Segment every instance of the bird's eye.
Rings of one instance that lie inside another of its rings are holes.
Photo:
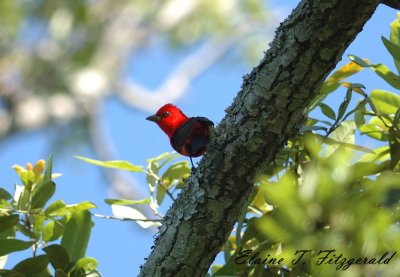
[[[163,117],[168,117],[171,113],[168,111],[163,113]]]

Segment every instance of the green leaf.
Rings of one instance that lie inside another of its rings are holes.
[[[38,274],[39,274],[46,269],[49,262],[47,255],[40,255],[38,256],[26,259],[20,262],[16,265],[14,266],[13,270],[17,271],[24,274],[28,276],[32,276]]]
[[[189,163],[186,161],[180,161],[182,162],[177,162],[171,165],[164,173],[161,178],[161,180],[166,180],[170,183],[171,183],[176,180],[181,180],[185,175],[190,174],[191,170],[189,167]]]
[[[236,256],[232,256],[232,257],[229,261],[216,271],[214,273],[212,276],[218,276],[225,277],[230,276],[228,277],[238,276],[238,264],[235,263]]]
[[[400,45],[400,24],[399,15],[397,16],[399,17],[390,24],[391,29],[390,40],[391,42],[397,45]],[[399,73],[400,73],[400,62],[399,62],[396,60],[395,59],[395,64]]]
[[[24,274],[22,274],[16,271],[12,270],[10,270],[0,269],[0,276],[5,277],[28,277]]]
[[[397,89],[400,89],[400,77],[392,72],[386,65],[382,64],[374,64],[376,65],[371,65],[371,69],[380,77],[385,80],[388,84]]]
[[[390,156],[391,157],[390,164],[390,168],[394,169],[400,160],[400,140],[398,137],[394,128],[390,128],[389,136]]]
[[[77,204],[68,205],[66,206],[70,212],[80,211],[87,210],[91,209],[96,208],[96,205],[91,202],[88,201],[84,201]]]
[[[350,60],[363,67],[369,67],[370,65],[370,63],[369,62],[358,57],[354,55],[348,55],[348,57]]]
[[[331,153],[336,149],[340,146],[342,146],[362,152],[375,154],[376,153],[372,150],[368,148],[350,143],[333,139],[329,137],[325,137],[318,134],[312,134],[321,141],[328,145],[333,146],[335,147],[327,149],[332,152],[328,152]]]
[[[163,185],[168,186],[168,182],[159,182],[157,188],[156,195],[156,199],[157,205],[161,205],[165,197],[166,191],[167,190],[165,186]]]
[[[118,199],[107,199],[103,200],[106,201],[104,202],[110,205],[128,205],[145,204],[149,204],[150,202],[150,198],[146,198],[144,199],[136,200]]]
[[[337,120],[338,121],[342,119],[350,103],[352,96],[352,87],[349,87],[347,90],[346,95],[344,100],[339,107],[338,113]]]
[[[58,200],[52,203],[46,208],[45,213],[46,214],[49,216],[62,216],[68,214],[69,212],[67,208],[65,203],[61,200]]]
[[[353,143],[354,143],[354,139],[355,125],[353,121],[346,121],[341,123],[339,127],[334,131],[332,133],[330,137],[332,139],[338,142]]]
[[[43,179],[43,182],[41,182],[33,187],[32,197],[31,206],[32,209],[39,208],[43,208],[47,202],[53,195],[55,191],[56,187],[56,185],[53,181],[45,182]]]
[[[174,184],[181,183],[184,177],[190,174],[191,170],[187,161],[180,161],[182,162],[177,162],[170,166],[164,173],[161,177],[161,181],[158,184],[156,197],[157,203],[159,206],[162,202],[165,196],[166,192],[167,189],[171,188]]]
[[[366,106],[366,102],[364,101],[360,101],[357,103],[357,107],[354,112],[354,120],[357,127],[358,128],[363,125],[365,124],[365,118]]]
[[[158,174],[157,176],[159,169],[157,163],[156,163],[150,162],[147,167],[146,180],[147,183],[151,194],[152,193],[153,193],[155,189],[158,179]]]
[[[387,141],[388,139],[388,134],[386,131],[382,130],[382,128],[376,125],[372,124],[365,124],[361,126],[360,125],[359,129],[362,134],[365,134],[370,137],[381,141]]]
[[[31,191],[33,183],[35,182],[35,177],[33,172],[31,171],[25,171],[20,173],[20,178],[23,184],[27,191]]]
[[[400,96],[397,95],[391,92],[382,90],[378,90],[374,89],[376,90],[372,90],[370,98],[371,98],[374,104],[378,110],[382,113],[391,114],[395,114],[400,107]]]
[[[125,206],[117,205],[113,205],[111,206],[113,214],[114,215],[118,217],[119,217],[133,220],[143,228],[147,228],[155,226],[159,226],[162,225],[158,222],[146,221],[140,221],[140,219],[146,220],[147,219],[141,212],[134,208]]]
[[[384,161],[389,159],[390,158],[389,147],[387,146],[383,146],[373,150],[374,152],[373,154],[369,153],[364,154],[358,161],[359,162],[367,162]]]
[[[396,44],[391,41],[387,40],[386,38],[382,36],[381,38],[383,43],[384,44],[386,48],[392,56],[395,61],[396,62],[400,62],[400,45]]]
[[[70,262],[70,259],[67,252],[65,248],[59,245],[55,244],[43,248],[43,250],[48,256],[50,262],[54,269],[66,269]]]
[[[73,267],[73,268],[71,271],[79,269],[83,269],[85,272],[90,271],[92,271],[96,269],[98,265],[98,263],[96,259],[89,257],[85,257],[78,260]]]
[[[28,210],[29,204],[29,196],[30,194],[28,190],[26,190],[24,186],[15,185],[15,191],[13,199],[13,205],[17,210],[21,210],[25,211]]]
[[[156,157],[155,157],[145,160],[149,163],[153,163],[158,162],[165,159],[168,161],[173,159],[179,157],[179,155],[177,155],[173,152],[165,152],[167,153],[162,153],[162,154]]]
[[[65,227],[63,223],[61,221],[63,220],[52,220],[44,227],[42,237],[43,241],[50,242],[48,241],[53,241],[57,239],[63,235]]]
[[[310,106],[309,104],[308,112],[312,110],[320,104],[329,94],[337,89],[341,84],[340,82],[345,79],[353,75],[362,70],[364,68],[354,62],[350,62],[340,68],[331,75],[323,84],[321,88],[318,96],[312,100]]]
[[[158,174],[160,169],[164,166],[170,161],[179,157],[180,156],[173,153],[175,152],[166,152],[154,158],[148,159],[147,160],[148,164],[147,165],[147,171],[146,180],[149,187],[150,193],[154,193],[156,185],[159,179],[159,178]],[[158,164],[162,161],[161,165]]]
[[[61,242],[61,246],[65,248],[70,257],[71,261],[76,261],[85,256],[85,254],[89,239],[91,230],[93,223],[91,219],[91,215],[89,211],[84,210],[82,211],[77,211],[73,213],[65,228],[63,236]]]
[[[138,166],[134,165],[127,161],[116,160],[114,161],[102,161],[86,158],[80,156],[76,156],[74,157],[89,163],[94,164],[102,167],[119,169],[123,170],[127,170],[133,172],[144,172],[142,166]]]
[[[12,195],[5,190],[6,189],[0,188],[0,199],[9,200],[12,198]]]
[[[45,173],[43,178],[42,183],[47,183],[53,181],[51,180],[52,170],[52,155],[50,155],[46,163]]]
[[[336,116],[334,111],[327,105],[323,103],[319,103],[321,104],[319,105],[323,114],[329,118],[333,120],[336,120]]]
[[[3,256],[13,252],[25,250],[26,249],[33,245],[35,243],[32,241],[24,241],[16,239],[0,239],[0,256]]]
[[[0,216],[0,232],[2,232],[6,230],[11,227],[15,226],[18,222],[19,220],[19,216],[15,214],[15,215],[4,216]]]
[[[42,209],[40,212],[34,214],[33,217],[34,218],[33,225],[33,231],[35,235],[35,239],[38,241],[39,240],[41,235],[44,228],[44,223],[46,218],[44,215],[44,213]]]

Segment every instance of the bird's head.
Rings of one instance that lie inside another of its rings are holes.
[[[167,104],[163,106],[162,106],[155,114],[146,118],[147,120],[152,121],[158,124],[159,127],[171,138],[175,131],[177,127],[178,127],[189,118],[179,109],[179,108],[172,104]]]

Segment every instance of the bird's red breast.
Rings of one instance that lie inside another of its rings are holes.
[[[188,117],[177,107],[171,104],[166,104],[157,111],[155,115],[150,116],[145,119],[156,122],[161,129],[166,133],[170,140],[171,146],[179,153],[185,156],[196,157],[203,155],[206,151],[207,146],[209,142],[213,126],[213,122],[204,117]]]

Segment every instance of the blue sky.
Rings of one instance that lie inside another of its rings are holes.
[[[148,255],[153,241],[153,234],[138,227],[135,223],[95,218],[87,255],[94,257],[99,261],[99,269],[103,276],[131,276],[138,273],[140,265]],[[118,159],[127,160],[134,164],[144,165],[146,159],[171,150],[168,140],[162,132],[152,123],[143,119],[149,115],[133,110],[111,96],[106,102],[102,116],[116,146]],[[226,61],[211,69],[193,83],[190,90],[178,104],[187,115],[192,116],[203,115],[217,123],[224,117],[224,109],[228,107],[239,90],[242,82],[242,76],[250,71],[254,65],[245,65],[230,61]],[[98,168],[75,159],[74,155],[94,157],[88,146],[83,145],[72,149],[68,149],[69,153],[54,157],[54,171],[64,174],[57,181],[57,190],[53,200],[61,199],[70,204],[87,200],[97,204],[98,208],[94,212],[104,214],[111,214],[109,206],[103,203],[103,199],[112,197],[101,172]],[[13,184],[19,180],[11,167],[14,163],[24,165],[27,161],[34,162],[49,155],[49,144],[53,134],[51,128],[34,132],[20,133],[0,142],[0,186],[13,192]],[[389,37],[389,25],[396,17],[396,11],[385,6],[380,6],[375,14],[346,52],[339,66],[348,62],[346,55],[351,54],[370,59],[372,63],[384,63],[395,71],[392,59],[383,46],[380,36]],[[158,45],[143,54],[129,73],[148,87],[156,87],[170,69],[181,57],[178,53],[171,54],[167,49],[161,49]],[[365,70],[351,79],[351,81],[365,84],[368,92],[375,88],[395,91],[369,70]],[[298,1],[273,1],[271,7],[278,7],[288,14]],[[344,96],[346,90],[339,90],[329,100],[329,104],[336,108]],[[7,269],[21,259],[21,255],[11,255]],[[147,190],[143,176],[137,174],[136,179]],[[359,145],[365,143],[365,139],[361,137]],[[156,61],[156,66],[148,67]]]

